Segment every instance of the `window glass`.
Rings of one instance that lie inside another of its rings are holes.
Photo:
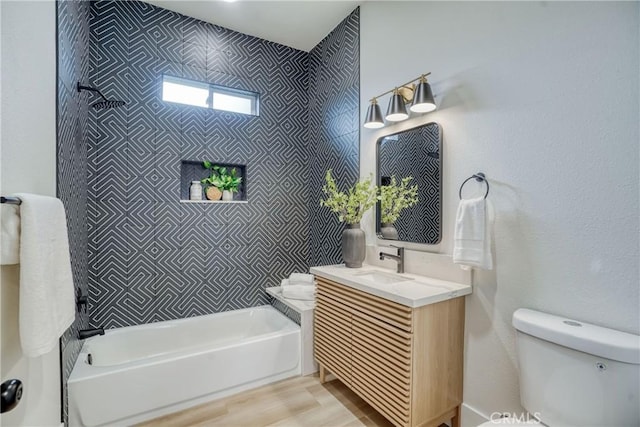
[[[162,83],[162,100],[168,102],[173,102],[188,105],[251,115],[258,115],[258,99],[259,95],[257,93],[201,82],[170,76],[164,75]]]
[[[213,108],[216,109],[235,112],[247,114],[254,114],[252,111],[252,99],[248,97],[243,97],[238,95],[234,95],[213,91]]]

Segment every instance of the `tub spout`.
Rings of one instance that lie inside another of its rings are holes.
[[[79,339],[84,339],[92,337],[98,335],[104,335],[104,332],[105,333],[103,328],[96,328],[92,329],[78,330],[78,335]]]

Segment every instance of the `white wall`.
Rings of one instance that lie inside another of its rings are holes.
[[[382,135],[430,121],[441,122],[444,132],[444,159],[443,242],[437,250],[450,255],[458,187],[465,178],[478,171],[486,172],[491,185],[490,197],[496,211],[495,232],[495,270],[475,274],[473,295],[467,298],[464,402],[487,416],[494,411],[520,411],[512,314],[517,307],[528,307],[634,333],[640,333],[639,221],[639,4],[635,2],[536,2],[365,2],[361,7],[361,112],[364,117],[368,99],[429,70],[439,110],[396,126],[374,131],[363,129],[361,139],[361,176],[374,172],[376,139]],[[431,258],[442,264],[443,257],[413,254],[407,266],[409,271],[430,273]],[[376,244],[371,215],[365,223],[369,244]],[[370,248],[368,261],[373,262],[378,248]],[[381,102],[386,109],[387,96]]]
[[[1,156],[1,174],[0,191],[5,195],[20,191],[56,196],[56,24],[55,3],[51,1],[41,2],[4,1],[0,2],[1,24]],[[24,397],[15,409],[2,415],[0,421],[3,426],[51,426],[60,424],[60,387],[59,348],[55,349],[45,356],[33,359],[23,358],[19,343],[17,319],[19,269],[15,266],[2,266],[2,272],[0,316],[2,337],[0,381],[15,378],[22,379],[24,386]]]

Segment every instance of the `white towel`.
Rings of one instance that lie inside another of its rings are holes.
[[[0,265],[11,265],[19,263],[20,237],[20,224],[19,205],[1,204],[1,239],[0,244],[1,248]]]
[[[19,326],[22,349],[26,357],[37,357],[47,353],[55,347],[60,337],[75,319],[74,290],[70,259],[65,211],[62,202],[57,198],[28,194],[17,194],[22,201],[20,206],[21,226],[20,251],[20,283]]]
[[[311,286],[307,285],[290,285],[290,279],[283,279],[281,282],[281,293],[282,297],[290,299],[298,300],[311,301],[315,300],[315,285]]]
[[[475,199],[461,200],[458,207],[456,218],[454,236],[453,263],[461,264],[463,269],[468,269],[472,267],[476,267],[488,270],[492,270],[491,239],[491,233],[489,216],[488,211],[488,203],[483,196]]]
[[[285,298],[298,300],[311,301],[315,300],[315,287],[303,285],[293,285],[293,286],[282,287],[282,296]]]
[[[289,278],[289,284],[292,285],[308,285],[306,286],[314,285],[314,277],[312,274],[296,273],[292,273]]]

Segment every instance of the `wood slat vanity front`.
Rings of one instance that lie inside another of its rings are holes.
[[[320,378],[323,383],[328,370],[398,427],[435,426],[450,421],[453,427],[459,427],[462,395],[464,308],[464,296],[413,308],[350,287],[316,275],[317,287],[315,318],[315,357],[320,367]]]

